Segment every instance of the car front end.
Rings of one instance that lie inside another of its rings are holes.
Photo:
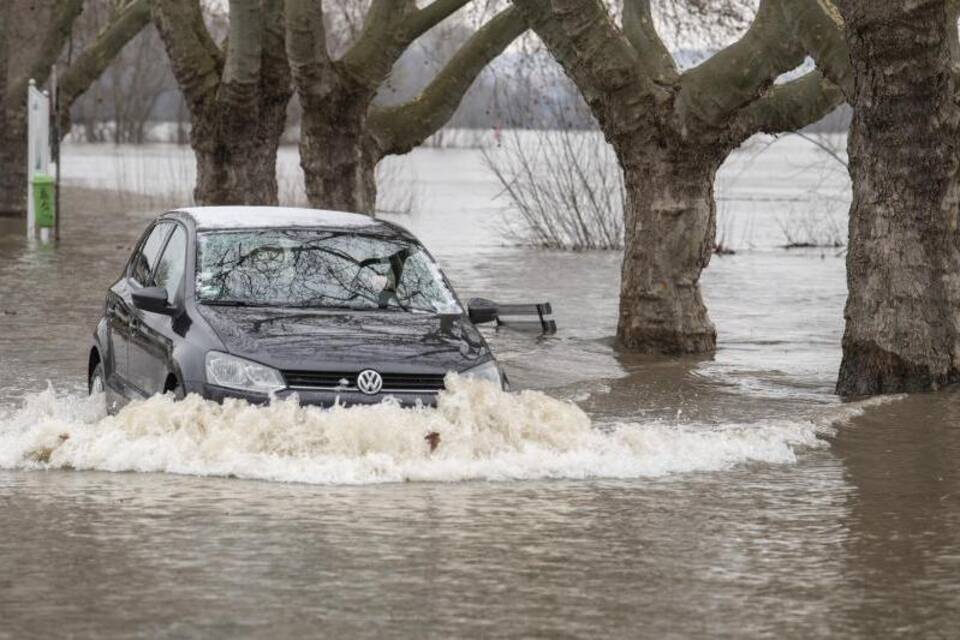
[[[385,363],[377,368],[359,368],[331,370],[322,366],[279,369],[223,352],[209,351],[206,356],[205,381],[188,385],[187,392],[197,393],[218,403],[228,398],[236,398],[262,404],[274,398],[283,400],[295,395],[301,404],[319,406],[376,404],[389,398],[404,406],[435,406],[439,395],[445,388],[447,374],[453,373],[466,377],[492,382],[502,389],[507,390],[508,384],[500,366],[492,356],[482,362],[461,370],[445,370],[441,367],[418,366],[414,367]]]

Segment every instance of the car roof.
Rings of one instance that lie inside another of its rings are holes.
[[[402,227],[362,214],[325,210],[285,207],[251,206],[184,207],[168,213],[179,214],[191,218],[198,230],[217,230],[275,228],[328,228],[386,232],[410,235]]]

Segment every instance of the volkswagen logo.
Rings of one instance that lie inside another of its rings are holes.
[[[382,390],[383,382],[381,375],[376,371],[368,369],[359,373],[357,380],[357,384],[360,391],[368,395],[376,395]]]

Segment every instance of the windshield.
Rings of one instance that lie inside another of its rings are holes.
[[[200,302],[207,304],[370,310],[385,309],[451,314],[460,314],[462,310],[444,280],[438,267],[421,246],[407,240],[310,229],[267,229],[248,231],[205,232],[198,235],[197,295]]]

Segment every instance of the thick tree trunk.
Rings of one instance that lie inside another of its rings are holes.
[[[190,140],[196,156],[197,176],[194,197],[197,205],[257,205],[274,206],[278,204],[278,188],[276,172],[277,153],[285,122],[286,98],[281,98],[252,111],[257,116],[248,118],[227,106],[216,106],[207,110],[194,112]]]
[[[374,143],[366,131],[366,114],[369,102],[365,96],[354,99],[341,95],[322,100],[312,100],[304,107],[300,147],[302,168],[304,173],[307,195],[310,205],[318,208],[374,214],[376,202],[376,178],[375,171],[379,156]]]
[[[944,1],[921,0],[904,4],[857,0],[843,3],[856,81],[853,127],[849,144],[854,193],[850,219],[850,245],[847,262],[849,292],[838,393],[849,396],[934,389],[960,379],[960,201],[958,133],[960,110],[956,102],[956,79],[951,67]]]
[[[6,118],[0,119],[0,181],[0,215],[11,216],[22,215],[26,209],[27,179],[27,142],[26,107],[22,109],[11,109]]]
[[[701,272],[708,265],[713,249],[716,225],[714,180],[721,159],[705,148],[655,150],[638,144],[637,157],[624,161],[627,195],[625,218],[625,252],[622,273],[618,339],[623,346],[634,351],[673,354],[710,352],[716,348],[716,332],[702,299],[699,283]]]

